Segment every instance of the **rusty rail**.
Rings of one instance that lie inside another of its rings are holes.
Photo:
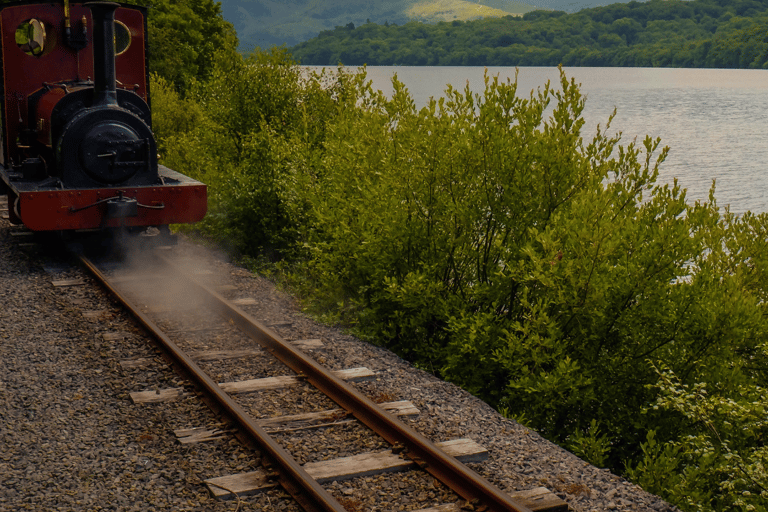
[[[446,454],[429,440],[382,409],[352,386],[335,376],[325,368],[284,340],[277,334],[251,317],[210,288],[176,269],[172,262],[162,258],[166,264],[191,281],[203,293],[210,307],[239,328],[294,371],[306,377],[308,381],[343,408],[394,446],[403,449],[404,454],[433,476],[469,502],[486,506],[488,511],[511,512],[531,512],[529,508],[518,502],[457,460]]]
[[[271,462],[272,467],[278,474],[277,479],[283,488],[308,512],[347,512],[344,508],[322,487],[303,468],[295,459],[278,444],[225,392],[186,354],[169,338],[143,313],[109,282],[107,277],[88,258],[81,256],[81,262],[109,292],[113,294],[149,332],[169,355],[194,379],[196,385],[213,399],[263,451],[263,456]]]

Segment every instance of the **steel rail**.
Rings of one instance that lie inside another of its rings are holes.
[[[400,421],[396,417],[385,411],[356,389],[339,378],[284,340],[276,333],[251,317],[227,300],[214,290],[181,271],[171,262],[164,257],[160,257],[169,266],[196,285],[207,297],[208,305],[276,356],[281,361],[307,380],[343,408],[394,446],[433,476],[469,502],[484,505],[489,511],[508,512],[532,512],[529,508],[515,500],[453,457],[449,456],[428,439]]]
[[[81,262],[109,292],[115,296],[161,345],[164,350],[192,377],[197,385],[214,400],[263,451],[266,458],[271,462],[272,467],[278,474],[277,480],[288,493],[308,512],[347,512],[315,479],[310,476],[296,460],[269,436],[264,429],[257,425],[244,409],[238,404],[185,353],[153,323],[150,319],[128,300],[86,256],[80,256]]]

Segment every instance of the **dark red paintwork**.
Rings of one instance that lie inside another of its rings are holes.
[[[117,189],[85,189],[25,191],[9,194],[9,212],[12,221],[23,224],[34,231],[68,230],[161,225],[198,222],[204,217],[207,207],[207,190],[205,185],[185,177],[166,168],[161,168],[162,175],[180,178],[175,185],[140,187],[125,187]],[[106,203],[82,209],[105,199],[117,197],[119,190],[125,197],[135,199],[139,204],[154,207],[162,205],[163,209],[138,208],[138,216],[115,219],[105,219]]]
[[[64,188],[44,181],[20,179],[13,166],[26,158],[37,156],[21,145],[19,135],[25,127],[34,126],[37,142],[51,148],[50,114],[66,94],[87,86],[83,83],[94,79],[93,22],[90,9],[81,2],[70,2],[70,16],[72,32],[81,30],[83,17],[88,30],[88,43],[83,49],[76,50],[66,44],[64,34],[64,1],[53,0],[45,2],[0,6],[0,36],[2,44],[3,99],[0,156],[0,192],[7,191],[10,220],[36,231],[106,228],[122,226],[157,226],[175,223],[192,223],[203,219],[207,209],[207,190],[204,184],[161,166],[158,172],[164,183],[150,186],[124,186],[97,188]],[[149,104],[149,89],[146,58],[146,24],[144,8],[120,4],[115,13],[115,21],[124,25],[131,34],[130,46],[114,58],[117,88],[134,92]],[[40,56],[27,55],[16,43],[15,31],[22,23],[33,19],[42,22],[47,30],[46,48]],[[138,215],[119,218],[106,218],[107,205],[99,201],[120,196],[139,202]],[[34,123],[29,124],[28,99],[38,91]],[[47,88],[44,84],[74,84]],[[143,207],[161,205],[161,209]]]
[[[82,50],[78,52],[64,44],[63,33],[64,7],[62,2],[5,7],[0,13],[0,28],[2,32],[3,72],[5,98],[4,113],[4,165],[20,156],[15,144],[18,135],[19,119],[27,126],[27,96],[42,88],[42,84],[79,80],[93,79],[94,75],[92,41]],[[115,20],[123,23],[131,32],[131,44],[125,52],[116,56],[115,63],[118,86],[134,91],[146,101],[148,97],[147,78],[145,63],[145,29],[144,16],[140,10],[122,7],[115,12]],[[20,24],[33,18],[43,22],[53,33],[53,37],[48,36],[54,43],[53,49],[40,56],[28,55],[17,46],[15,39],[15,31]],[[78,3],[71,3],[71,12],[73,30],[79,27],[82,17],[86,17],[89,33],[93,26],[90,9]]]

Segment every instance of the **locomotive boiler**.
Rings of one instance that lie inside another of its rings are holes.
[[[48,0],[19,2],[0,6],[2,97],[0,108],[0,189],[5,189],[11,222],[24,225],[34,231],[61,231],[123,227],[133,231],[152,226],[165,230],[170,223],[193,223],[202,219],[207,210],[207,191],[205,185],[159,164],[151,117],[147,55],[146,8],[111,2],[74,3]]]

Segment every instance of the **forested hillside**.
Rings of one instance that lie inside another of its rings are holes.
[[[652,0],[644,3],[632,2],[582,10],[571,15],[563,12],[533,11],[521,17],[509,17],[430,25],[412,22],[400,26],[371,24],[354,27],[337,27],[291,49],[293,56],[303,64],[337,65],[462,65],[485,66],[647,66],[744,68],[768,68],[768,0]]]
[[[536,8],[518,0],[372,0],[365,2],[357,0],[314,0],[310,2],[303,0],[222,0],[222,11],[225,18],[234,24],[241,42],[240,48],[246,52],[258,47],[265,49],[285,44],[291,46],[314,37],[321,31],[351,24],[360,25],[369,21],[381,24],[386,22],[401,24],[414,20],[428,22],[475,19],[483,17],[525,13]]]

